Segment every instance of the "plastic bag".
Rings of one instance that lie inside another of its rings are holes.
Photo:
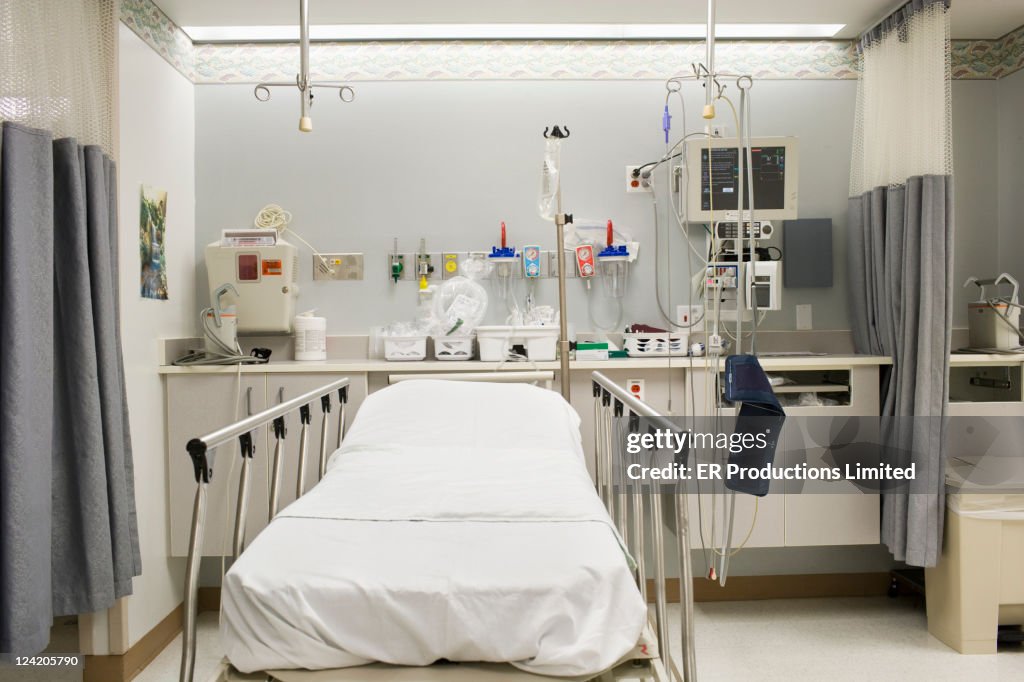
[[[467,279],[474,281],[479,281],[486,280],[490,275],[493,270],[493,265],[487,257],[472,257],[464,260],[460,266],[460,273]]]
[[[466,277],[458,276],[444,282],[433,296],[433,319],[437,329],[436,334],[442,336],[465,336],[471,334],[482,321],[487,311],[488,297],[486,290],[480,284]]]
[[[523,318],[522,324],[525,326],[550,326],[558,323],[558,311],[551,306],[542,305],[540,306],[535,306],[527,311]]]
[[[561,142],[559,138],[552,136],[545,139],[545,148],[542,166],[541,179],[538,203],[540,217],[553,222],[557,211],[557,196],[559,188],[560,148]]]
[[[395,321],[384,327],[381,331],[381,336],[388,337],[402,337],[425,336],[430,334],[430,325],[420,321],[404,322],[406,321]]]

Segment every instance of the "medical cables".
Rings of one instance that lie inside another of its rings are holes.
[[[292,213],[276,204],[267,204],[258,212],[253,221],[254,227],[262,229],[273,229],[282,235],[286,232],[307,247],[317,258],[323,272],[331,274],[336,273],[326,259],[320,252],[290,227],[292,220]]]
[[[206,308],[200,314],[200,326],[204,332],[204,338],[213,345],[214,351],[210,351],[209,346],[203,351],[191,351],[184,356],[171,363],[176,366],[200,366],[223,365],[264,364],[268,362],[270,354],[266,349],[254,349],[250,355],[243,354],[237,343],[233,348],[222,341],[209,327],[212,312],[213,308]]]
[[[677,77],[666,81],[665,113],[663,118],[666,135],[666,151],[662,159],[637,167],[637,173],[648,179],[662,164],[669,163],[667,177],[668,207],[687,244],[688,250],[705,267],[719,257],[719,247],[714,232],[705,225],[710,241],[707,255],[698,250],[692,242],[687,224],[690,171],[685,148],[692,137],[705,137],[710,160],[715,138],[708,132],[687,134],[685,104],[680,85],[689,78]],[[751,337],[751,350],[756,353],[756,330],[766,311],[758,311],[756,300],[752,304],[752,329],[745,333],[739,309],[735,321],[735,332],[721,320],[722,287],[706,285],[706,277],[693,275],[691,257],[687,257],[689,268],[687,299],[691,308],[695,288],[704,301],[704,314],[686,324],[678,324],[667,311],[660,285],[662,279],[660,257],[655,262],[655,288],[658,312],[674,329],[690,329],[709,318],[714,320],[714,329],[707,331],[717,335],[720,330],[735,343],[737,351],[741,351],[741,339]],[[739,224],[754,223],[753,167],[750,143],[750,108],[749,91],[753,80],[746,76],[737,77],[736,85],[740,92],[740,110],[724,93],[725,87],[709,74],[707,87],[713,82],[717,91],[707,96],[713,102],[723,98],[731,112],[740,147],[737,210]],[[738,546],[732,547],[732,528],[735,518],[735,492],[721,510],[723,529],[718,531],[717,495],[712,494],[711,531],[714,554],[719,557],[719,581],[724,584],[730,558],[747,546],[756,524],[759,506],[755,503],[750,526]],[[704,384],[706,405],[714,406],[713,418],[718,424],[723,416],[719,405],[721,379],[717,370],[718,354],[708,353],[704,357],[705,368],[714,378]],[[670,146],[668,133],[670,122],[669,104],[673,92],[678,97],[684,126],[682,137]],[[704,505],[698,483],[698,525],[705,562],[710,578],[715,579],[715,570],[709,566],[705,533]],[[655,225],[656,253],[661,253],[657,182],[650,182]],[[743,261],[745,249],[750,263],[755,260],[754,235],[750,230],[748,251],[741,231],[738,261]],[[672,260],[669,254],[668,271],[668,305],[671,310]],[[696,404],[695,388],[691,382],[689,393],[691,407]],[[721,547],[717,546],[719,533],[724,533]],[[674,169],[671,160],[683,159]],[[675,202],[674,192],[678,192],[679,208]],[[709,173],[714,173],[713,164],[709,164]],[[671,230],[666,235],[671,246]],[[696,363],[690,357],[691,367]],[[701,77],[695,69],[695,77]]]

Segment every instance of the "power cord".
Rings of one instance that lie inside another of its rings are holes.
[[[191,351],[184,356],[171,363],[176,366],[192,366],[246,364],[266,364],[272,352],[268,349],[255,347],[249,355],[243,354],[237,344],[234,349],[227,345],[210,330],[207,315],[213,311],[210,307],[200,313],[200,326],[203,330],[205,336],[217,350],[217,352]]]
[[[286,231],[297,240],[303,244],[318,258],[322,271],[333,275],[336,271],[331,267],[324,256],[314,247],[296,232],[289,227],[293,217],[291,213],[277,204],[267,204],[258,212],[253,221],[254,227],[262,229],[274,229],[282,236]]]

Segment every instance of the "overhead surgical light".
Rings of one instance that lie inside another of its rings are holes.
[[[304,132],[310,132],[312,127],[310,112],[314,96],[313,92],[314,88],[337,89],[340,99],[344,102],[350,102],[354,100],[355,93],[353,88],[342,83],[326,82],[315,82],[310,79],[309,72],[309,33],[308,0],[299,0],[300,26],[300,72],[296,75],[296,83],[284,82],[260,82],[254,89],[254,96],[261,101],[266,101],[270,99],[270,87],[287,86],[297,86],[300,93],[300,112],[299,131]]]

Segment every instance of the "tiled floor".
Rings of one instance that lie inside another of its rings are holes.
[[[958,654],[927,634],[924,610],[909,600],[880,598],[821,599],[704,603],[695,606],[698,677],[702,682],[720,682],[746,679],[838,682],[871,680],[875,682],[1024,681],[1024,648],[1014,647],[989,656],[966,656]],[[221,656],[216,614],[204,614],[200,617],[195,682],[208,682],[215,675]],[[137,682],[172,682],[177,680],[181,641],[180,635],[136,678]],[[26,682],[45,681],[76,682],[81,677],[30,676],[23,671],[0,668],[0,682]],[[679,605],[670,605],[669,612],[674,655],[679,657]]]
[[[695,607],[698,678],[702,682],[721,682],[747,679],[827,682],[864,681],[883,682],[1024,681],[1024,649],[1019,647],[988,656],[967,656],[958,654],[928,634],[924,610],[908,599],[879,598],[815,599],[701,603]],[[209,649],[218,642],[216,622],[208,614],[202,622],[195,681],[207,682],[220,657]],[[173,679],[179,661],[180,638],[136,680],[140,682],[160,682]],[[679,606],[670,604],[669,610],[674,656],[679,657]]]
[[[816,599],[702,603],[695,606],[698,677],[702,682],[751,679],[770,681],[784,680],[904,682],[921,680],[929,682],[1024,681],[1024,649],[1017,647],[992,655],[962,656],[928,634],[924,609],[905,599],[879,598]],[[679,610],[677,604],[669,609],[675,657],[679,655]]]
[[[220,643],[217,613],[204,613],[199,616],[197,627],[197,651],[194,678],[194,682],[208,682],[215,677],[223,655]],[[181,636],[179,635],[140,675],[135,678],[135,682],[172,682],[178,680],[181,658]]]

